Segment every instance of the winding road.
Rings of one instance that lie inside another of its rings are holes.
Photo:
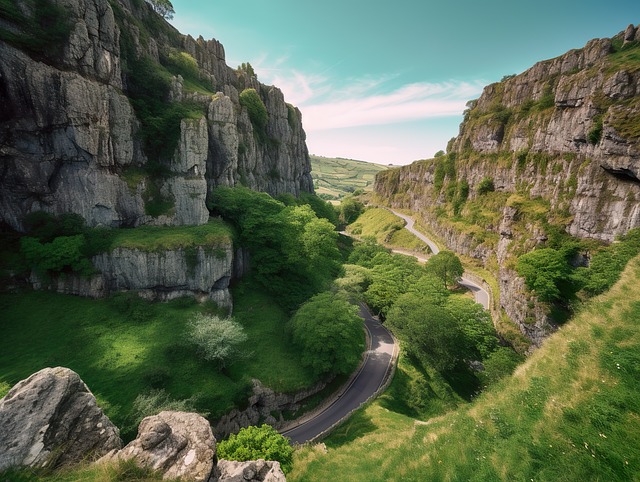
[[[326,433],[369,399],[377,392],[387,379],[387,375],[392,368],[394,351],[398,349],[397,345],[392,335],[379,321],[374,318],[365,306],[361,304],[360,315],[363,319],[368,335],[369,347],[365,354],[365,360],[360,369],[342,392],[327,406],[307,420],[292,428],[281,433],[292,441],[290,442],[300,444],[311,441]]]
[[[459,284],[465,287],[472,292],[477,303],[481,304],[485,309],[489,309],[490,297],[488,292],[480,285],[463,275]],[[421,240],[426,243],[434,254],[437,254],[440,250],[436,244],[431,240],[414,228],[415,220],[409,216],[403,214],[391,209],[389,209],[393,214],[403,219],[406,223],[405,228]],[[426,261],[426,258],[412,255],[422,261]],[[408,254],[404,252],[398,251],[404,254]]]
[[[303,417],[292,427],[280,432],[285,436],[289,438],[292,443],[300,444],[312,441],[327,433],[378,392],[385,382],[393,367],[394,355],[398,349],[397,343],[391,334],[379,321],[374,318],[363,303],[360,310],[360,315],[364,320],[365,327],[368,333],[367,341],[368,347],[365,353],[365,359],[359,370],[337,396],[330,399],[327,405]],[[488,310],[489,304],[489,294],[482,286],[463,276],[460,283],[474,293],[475,300]],[[439,252],[438,246],[432,241],[414,228],[415,219],[390,209],[392,213],[401,218],[406,222],[405,228],[427,244],[435,255]],[[428,259],[411,254],[422,262]],[[402,251],[396,251],[405,254],[409,254]]]

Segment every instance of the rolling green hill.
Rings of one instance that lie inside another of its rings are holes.
[[[369,191],[373,189],[373,183],[375,176],[379,171],[385,170],[389,167],[382,165],[363,161],[339,158],[330,158],[311,155],[312,175],[315,191],[319,196],[329,200],[342,198],[358,189]]]

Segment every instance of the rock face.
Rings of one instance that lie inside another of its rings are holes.
[[[126,290],[139,290],[144,297],[153,299],[166,300],[188,295],[211,299],[222,307],[231,308],[231,296],[228,289],[233,269],[233,250],[230,243],[214,250],[199,246],[190,251],[180,249],[157,252],[152,252],[123,248],[118,248],[109,253],[104,253],[93,258],[92,262],[101,273],[107,292]]]
[[[138,465],[162,471],[165,478],[182,478],[199,482],[207,482],[213,470],[216,447],[216,442],[208,422],[202,416],[192,413],[164,411],[157,415],[145,418],[141,423],[138,430],[138,437],[121,450],[106,455],[101,461],[122,460],[133,459]]]
[[[248,406],[242,410],[235,409],[218,420],[213,428],[215,436],[222,439],[233,433],[237,433],[240,429],[259,424],[266,423],[276,428],[282,427],[284,420],[282,412],[298,410],[300,402],[324,389],[328,382],[320,382],[309,389],[290,394],[277,393],[261,384],[258,380],[253,380],[253,392],[248,401]]]
[[[421,214],[424,221],[454,249],[481,260],[498,275],[501,287],[501,306],[536,345],[554,329],[541,305],[527,293],[513,269],[513,257],[546,243],[549,227],[539,219],[526,220],[526,200],[539,200],[547,205],[546,222],[565,230],[571,235],[608,242],[640,225],[640,68],[636,57],[640,47],[639,27],[631,26],[613,38],[591,40],[584,48],[571,51],[557,58],[541,62],[521,74],[507,77],[501,82],[487,86],[479,99],[469,102],[459,135],[450,142],[446,158],[423,161],[378,175],[375,188],[377,193],[397,207],[405,207]],[[478,199],[480,184],[489,178],[498,193],[504,193],[503,204],[490,207],[499,217],[478,212],[477,217],[491,218],[480,230],[462,229],[442,215],[451,206],[461,183],[466,183],[470,200]]]
[[[76,373],[66,368],[45,368],[14,386],[4,398],[0,400],[0,471],[10,467],[24,466],[35,467],[53,467],[72,464],[88,459],[97,458],[110,451],[122,447],[118,429],[113,425],[96,404],[96,399]]]
[[[24,216],[39,209],[56,214],[70,212],[81,214],[89,226],[133,227],[145,224],[170,225],[204,224],[207,220],[206,195],[216,185],[243,185],[274,194],[313,191],[309,159],[299,111],[286,103],[280,90],[260,84],[254,76],[228,68],[223,47],[217,41],[183,36],[151,10],[146,2],[95,0],[49,0],[60,8],[68,29],[52,48],[26,49],[19,43],[0,42],[0,210],[0,220],[18,230],[24,229]],[[269,114],[264,132],[256,130],[239,100],[239,93],[248,88],[256,89]],[[164,131],[158,133],[141,112],[143,102],[180,107],[181,122],[162,110],[156,117],[166,115]],[[15,2],[25,19],[3,20],[0,28],[16,34],[38,36],[27,28],[37,21],[37,12],[30,11],[26,1]],[[153,90],[158,84],[157,79],[173,76],[168,90]],[[150,148],[149,142],[167,141],[161,150]],[[204,86],[194,89],[194,80]],[[145,69],[148,79],[138,74]]]
[[[239,462],[235,461],[219,460],[215,472],[213,482],[285,482],[286,479],[278,461],[267,461],[260,459],[256,461]]]

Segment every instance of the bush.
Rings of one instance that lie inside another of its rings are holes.
[[[290,322],[293,339],[293,343],[303,352],[302,363],[307,367],[318,377],[350,373],[357,366],[365,346],[365,340],[362,324],[362,320],[357,314],[356,306],[330,292],[326,292],[317,295],[300,307],[294,315]]]
[[[494,192],[495,190],[494,181],[492,177],[484,177],[479,184],[477,189],[478,193],[478,195],[484,195],[490,192]]]
[[[346,225],[350,224],[356,220],[360,216],[364,210],[364,204],[356,199],[352,197],[346,197],[341,203],[339,209],[339,221]]]
[[[598,144],[601,139],[603,130],[603,115],[596,115],[593,120],[593,125],[588,134],[587,138],[590,144],[594,145]]]
[[[215,362],[220,370],[224,369],[227,364],[241,356],[240,346],[247,340],[247,336],[242,326],[230,318],[223,318],[213,315],[206,315],[199,313],[189,322],[187,331],[188,342],[195,346],[200,354],[205,360]]]
[[[560,300],[567,291],[565,287],[571,280],[572,269],[570,265],[567,261],[563,253],[551,248],[546,248],[542,249],[538,249],[523,255],[519,258],[516,266],[516,270],[520,276],[524,277],[527,288],[535,292],[536,296],[542,301],[549,302]]]
[[[217,448],[217,455],[219,459],[241,461],[245,461],[261,459],[272,461],[278,461],[285,474],[291,470],[293,461],[293,448],[285,437],[280,434],[271,426],[264,424],[260,427],[254,426],[243,428],[236,434],[229,435],[229,438],[218,443]]]
[[[255,129],[259,132],[264,132],[268,121],[268,112],[262,100],[256,90],[252,88],[243,90],[239,97],[240,104],[247,109],[250,120]]]

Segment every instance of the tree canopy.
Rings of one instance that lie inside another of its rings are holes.
[[[459,258],[452,251],[441,251],[429,259],[424,268],[429,272],[432,273],[440,279],[445,287],[456,285],[464,272],[464,269]]]
[[[291,329],[294,344],[303,351],[302,361],[305,366],[309,367],[316,376],[348,374],[357,366],[365,347],[365,339],[362,320],[357,314],[357,307],[334,293],[330,292],[324,292],[315,296],[299,308],[291,320]]]

